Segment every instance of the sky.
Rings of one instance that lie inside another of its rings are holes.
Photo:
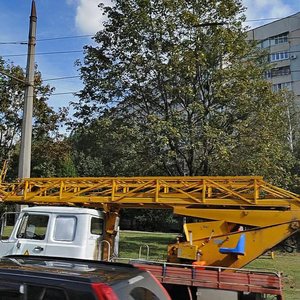
[[[75,61],[83,59],[83,46],[93,44],[92,35],[103,28],[102,24],[104,17],[98,5],[101,2],[105,4],[109,4],[111,0],[35,0],[37,11],[37,27],[36,62],[45,82],[56,88],[54,94],[49,101],[49,105],[57,109],[62,106],[69,106],[70,101],[77,101],[72,92],[78,92],[82,87]],[[29,18],[32,0],[0,0],[0,54],[6,61],[8,60],[25,68],[26,62],[27,45],[19,43],[28,39]],[[271,22],[278,18],[286,17],[300,11],[300,0],[243,0],[243,4],[247,7],[246,13],[247,19],[246,25],[252,28]],[[63,78],[65,77],[75,77],[73,78]]]

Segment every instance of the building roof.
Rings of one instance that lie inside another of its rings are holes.
[[[290,15],[286,17],[284,17],[280,19],[275,20],[269,23],[259,26],[256,27],[249,30],[250,31],[262,28],[263,27],[269,26],[273,26],[277,24],[275,23],[281,22],[288,19],[293,18],[299,18],[299,27],[300,25],[300,12],[297,12],[297,13]]]

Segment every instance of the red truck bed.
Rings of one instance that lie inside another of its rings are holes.
[[[214,267],[197,267],[189,265],[179,266],[162,263],[151,263],[135,262],[134,265],[147,270],[151,272],[161,283],[166,284],[184,285],[192,287],[197,287],[244,292],[277,295],[277,299],[283,299],[282,283],[280,274],[273,272],[269,272],[253,270],[233,269]]]

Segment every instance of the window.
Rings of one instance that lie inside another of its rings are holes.
[[[288,41],[288,33],[282,33],[284,34],[277,35],[270,38],[269,37],[270,44],[269,42],[270,46],[275,45],[281,44],[283,43],[287,43]]]
[[[273,91],[279,91],[283,89],[291,90],[292,89],[292,85],[291,82],[284,82],[286,83],[282,83],[274,84],[272,87]]]
[[[16,219],[19,213],[13,212],[14,213],[9,212],[5,213],[3,213],[1,220],[1,240],[4,240],[9,239],[14,227]]]
[[[91,220],[91,230],[90,230],[92,234],[101,235],[103,234],[103,219],[99,218],[92,217]]]
[[[265,72],[265,78],[268,78],[266,79],[282,76],[289,75],[291,73],[290,68],[289,66],[285,66],[285,67],[274,68]]]
[[[270,61],[277,61],[282,60],[289,59],[289,54],[286,50],[286,52],[278,52],[270,54]]]
[[[54,238],[54,240],[59,241],[73,241],[75,237],[76,228],[77,222],[77,218],[72,216],[58,216],[55,221]]]
[[[267,48],[269,45],[269,39],[267,39],[260,42],[260,47],[263,48]]]
[[[23,299],[22,295],[20,292],[20,284],[12,282],[8,282],[1,280],[0,289],[0,300],[19,300]]]
[[[146,288],[142,287],[135,287],[130,293],[130,297],[131,295],[133,299],[137,300],[141,299],[148,300],[159,300],[159,299],[153,292]]]
[[[40,240],[44,240],[45,238],[46,233],[48,224],[49,217],[48,215],[32,214],[25,214],[22,219],[19,229],[18,228],[17,238],[31,239]]]
[[[263,48],[265,48],[276,45],[286,43],[288,42],[288,33],[289,32],[285,33],[271,37],[261,41],[260,43],[260,47]]]
[[[276,77],[280,76],[289,75],[291,73],[290,70],[290,66],[283,66],[285,67],[276,68],[272,69],[271,72],[271,77]]]
[[[265,72],[265,77],[266,79],[271,78],[271,71],[269,70]]]
[[[283,66],[285,67],[274,68],[266,72],[265,75],[266,78],[273,78],[275,77],[289,75],[291,73],[290,68],[290,66]]]
[[[27,299],[34,300],[54,300],[52,299],[59,300],[66,300],[67,298],[64,291],[60,289],[49,287],[45,287],[29,285],[27,287]]]
[[[1,291],[0,298],[0,300],[20,300],[22,299],[20,293],[17,291],[12,291],[4,290],[6,291]]]

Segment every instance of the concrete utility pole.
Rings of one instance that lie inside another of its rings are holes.
[[[34,79],[35,57],[36,33],[37,16],[36,11],[35,1],[32,0],[29,31],[28,48],[27,60],[26,75],[26,83],[24,103],[23,118],[22,122],[21,145],[19,160],[18,178],[30,178],[31,156],[32,127],[33,107]]]

